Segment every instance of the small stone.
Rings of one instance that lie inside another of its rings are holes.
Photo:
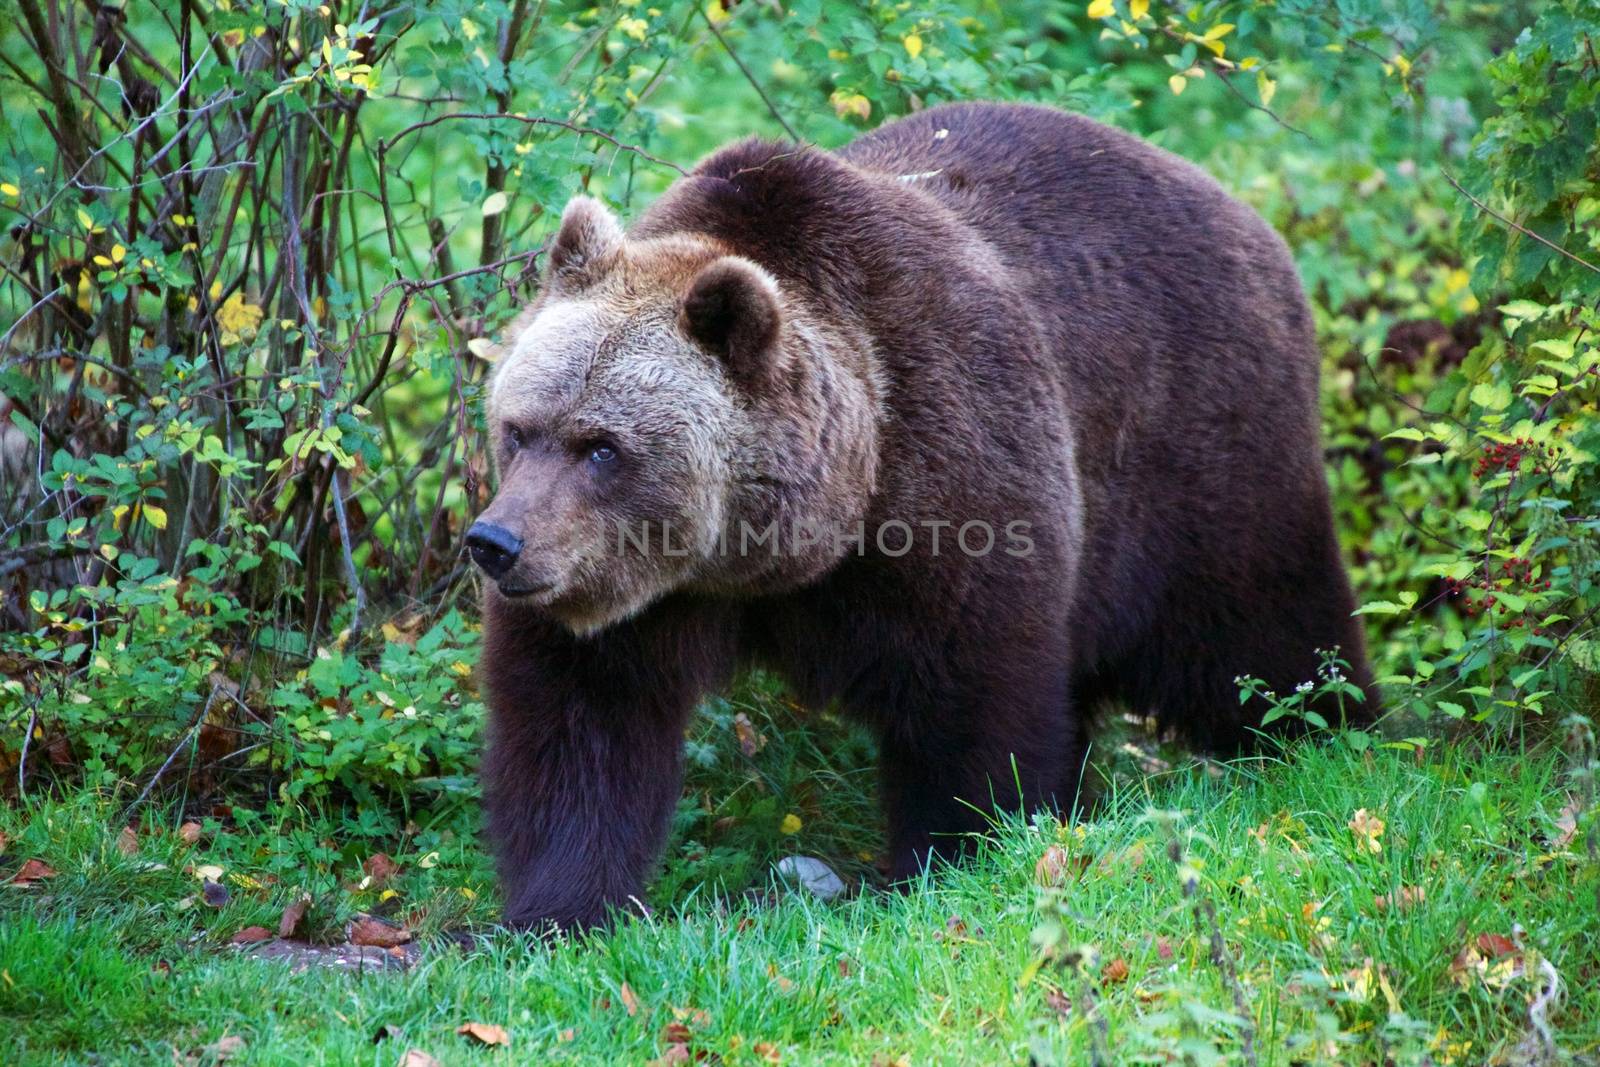
[[[829,901],[843,894],[847,886],[826,863],[813,857],[791,856],[783,859],[777,865],[777,872],[788,881],[794,882],[820,900]]]

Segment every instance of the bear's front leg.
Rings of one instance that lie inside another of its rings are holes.
[[[687,718],[703,693],[726,680],[732,660],[728,628],[708,613],[662,607],[583,639],[492,597],[486,607],[486,639],[482,670],[490,705],[488,746],[481,767],[487,827],[505,897],[504,921],[522,927],[586,928],[605,922],[612,910],[639,906],[645,879],[663,846],[681,784],[681,750]]]

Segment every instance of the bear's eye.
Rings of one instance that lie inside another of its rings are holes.
[[[527,440],[526,435],[522,429],[516,426],[509,426],[506,431],[506,441],[513,450],[519,450],[525,446]]]
[[[608,443],[600,442],[591,446],[588,456],[589,462],[597,465],[611,463],[617,458],[616,449]]]

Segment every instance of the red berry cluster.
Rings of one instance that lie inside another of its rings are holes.
[[[1542,445],[1530,438],[1519,437],[1510,443],[1489,443],[1474,467],[1473,476],[1481,481],[1485,476],[1502,472],[1515,473],[1520,470],[1525,459],[1531,461],[1530,473],[1549,475],[1559,451],[1554,445]]]
[[[1512,557],[1501,562],[1500,573],[1466,579],[1444,578],[1445,592],[1451,600],[1465,599],[1461,609],[1469,618],[1481,615],[1486,618],[1498,615],[1509,629],[1521,628],[1530,624],[1526,612],[1511,613],[1511,619],[1504,618],[1508,613],[1507,606],[1499,602],[1496,590],[1512,591],[1517,589],[1529,596],[1551,589],[1550,580],[1539,581],[1535,574],[1532,561],[1524,557]],[[1530,633],[1543,635],[1542,628],[1529,625]],[[1471,599],[1474,588],[1485,594],[1478,600]]]

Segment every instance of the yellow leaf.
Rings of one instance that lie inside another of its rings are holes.
[[[646,38],[648,27],[646,20],[639,18],[620,18],[617,23],[617,28],[627,36],[631,37],[638,41],[643,42]]]
[[[1100,19],[1112,17],[1115,13],[1114,3],[1110,0],[1091,0],[1087,7],[1087,16],[1093,19]]]
[[[121,263],[125,258],[127,249],[120,244],[115,244],[111,251],[111,257],[114,262]]]
[[[1219,40],[1235,29],[1235,24],[1221,23],[1208,30],[1204,35],[1202,40],[1209,41]]]
[[[1366,808],[1357,810],[1347,824],[1355,838],[1358,851],[1364,851],[1374,854],[1381,854],[1382,846],[1379,840],[1385,829],[1384,821],[1370,814]]]
[[[780,824],[780,832],[786,835],[791,835],[797,833],[802,828],[803,823],[799,816],[793,813],[787,813]]]
[[[1257,75],[1257,85],[1260,101],[1263,107],[1269,106],[1276,92],[1276,82],[1268,77],[1265,70],[1260,70]]]
[[[729,13],[720,0],[710,0],[704,9],[707,17],[712,23],[721,23],[729,17]]]
[[[263,311],[259,306],[246,302],[241,294],[236,292],[229,297],[216,312],[216,320],[224,335],[225,344],[230,336],[236,342],[240,335],[254,334],[263,319]]]
[[[115,561],[119,554],[119,550],[115,545],[107,543],[100,546],[99,553],[109,562]]]
[[[1136,22],[1144,18],[1148,13],[1150,4],[1150,0],[1130,0],[1129,10],[1132,19]]]
[[[438,851],[433,851],[422,857],[418,862],[418,866],[424,869],[429,869],[437,866],[440,858]]]
[[[141,509],[141,514],[152,526],[159,530],[167,529],[168,519],[165,509],[149,504],[142,504]]]
[[[509,200],[507,194],[502,191],[498,191],[487,197],[482,206],[482,215],[486,217],[497,215],[507,208]]]
[[[0,193],[11,198],[16,198],[20,196],[20,190],[16,185],[9,183],[0,183]]]
[[[837,116],[842,119],[853,115],[865,121],[870,117],[871,109],[871,103],[865,96],[858,93],[849,93],[837,89],[830,97],[830,101],[834,107]]]
[[[93,230],[94,226],[92,217],[80,207],[76,212],[76,218],[82,228],[86,230]]]
[[[1171,91],[1174,95],[1180,95],[1186,87],[1187,81],[1183,75],[1179,74],[1175,74],[1168,78],[1168,84]]]
[[[910,58],[915,59],[920,56],[923,50],[923,43],[921,37],[915,33],[906,35],[903,39],[902,42]]]
[[[93,257],[93,261],[98,265],[106,267],[110,267],[113,265],[112,260],[102,255],[97,255]]]

